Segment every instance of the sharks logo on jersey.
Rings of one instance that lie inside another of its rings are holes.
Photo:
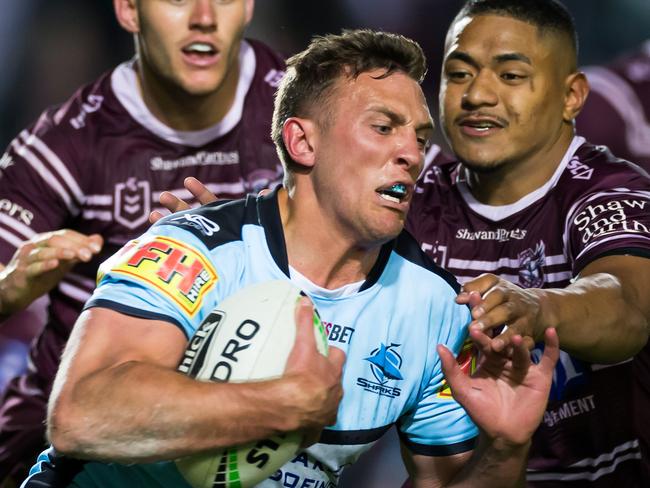
[[[386,384],[392,380],[402,380],[403,377],[400,371],[402,364],[402,358],[396,350],[401,344],[392,343],[388,346],[382,343],[379,347],[371,351],[370,356],[363,359],[370,363],[371,372],[376,380],[376,382],[361,377],[357,378],[357,385],[362,387],[364,390],[375,393],[382,396],[397,397],[401,394],[401,389]]]

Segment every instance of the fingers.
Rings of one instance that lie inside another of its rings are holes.
[[[468,304],[472,309],[476,307],[480,304],[482,300],[481,295],[478,291],[473,291],[469,292],[465,291],[461,291],[461,292],[456,298],[456,302],[460,304]]]
[[[529,368],[531,363],[530,354],[529,350],[525,346],[522,336],[518,335],[514,335],[511,342],[512,346],[512,364],[513,370],[518,371],[525,371]]]
[[[69,261],[77,260],[85,262],[89,262],[93,257],[101,251],[103,244],[103,238],[97,234],[87,235],[68,229],[64,229],[58,231],[40,234],[30,241],[33,245],[27,257],[27,264],[31,264],[38,261],[43,261],[54,259]]]
[[[314,354],[318,354],[316,344],[313,322],[313,306],[309,298],[303,296],[298,301],[295,308],[296,336],[293,347],[287,362],[286,371],[300,370],[304,367],[308,367],[310,363],[314,361]]]
[[[316,347],[313,325],[313,306],[309,298],[302,296],[296,305],[295,314],[297,327],[295,345],[301,344],[306,347],[315,349]]]
[[[340,375],[342,371],[346,358],[345,352],[340,349],[336,347],[330,346],[328,352],[328,358],[333,367],[338,373]]]
[[[442,371],[448,383],[451,388],[455,398],[459,401],[462,401],[457,395],[461,395],[469,381],[469,377],[463,373],[454,356],[449,349],[440,343],[437,347],[437,351],[441,360]]]
[[[552,374],[559,357],[560,353],[559,340],[557,332],[554,328],[548,328],[545,332],[545,345],[544,352],[539,363],[540,370],[546,374]]]
[[[190,209],[190,205],[176,196],[172,193],[168,191],[165,191],[160,194],[159,201],[162,205],[172,213]]]
[[[512,344],[512,340],[515,335],[521,335],[524,346],[528,351],[532,350],[535,345],[534,339],[526,333],[530,328],[527,323],[527,319],[522,318],[508,324],[500,334],[493,338],[492,345],[493,350],[497,352],[502,352]]]
[[[191,192],[194,197],[203,205],[214,202],[218,200],[217,196],[213,193],[202,183],[197,179],[193,177],[189,177],[184,180],[184,185],[187,190]]]
[[[55,269],[60,266],[60,261],[57,259],[47,259],[49,260],[39,261],[34,263],[27,266],[25,273],[28,279],[34,278],[47,272]]]
[[[202,205],[216,201],[217,197],[202,183],[194,177],[189,177],[184,180],[184,186],[198,201]],[[172,213],[187,210],[191,208],[189,204],[169,191],[165,191],[160,194],[159,203]],[[159,211],[152,211],[149,216],[149,222],[154,224],[165,216]]]
[[[149,223],[154,224],[158,221],[164,217],[164,215],[160,212],[156,210],[155,210],[150,213],[149,218]]]
[[[478,277],[463,284],[461,291],[457,298],[457,303],[469,303],[469,294],[472,292],[477,292],[482,295],[492,288],[499,280],[498,276],[491,274],[483,274]]]

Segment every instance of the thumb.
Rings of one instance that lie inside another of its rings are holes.
[[[328,354],[328,358],[330,362],[333,366],[339,373],[342,371],[346,358],[345,352],[340,349],[336,347],[329,347]]]
[[[456,400],[458,400],[456,393],[462,390],[469,380],[469,378],[463,373],[454,356],[450,350],[445,346],[440,343],[437,347],[437,351],[440,357],[443,374],[449,385]]]

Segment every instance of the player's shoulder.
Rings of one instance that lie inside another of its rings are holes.
[[[155,229],[164,226],[177,228],[191,233],[210,250],[225,244],[242,240],[242,228],[248,224],[258,224],[256,196],[250,195],[245,198],[233,200],[220,200],[197,208],[175,213],[164,218],[155,224],[151,231],[155,233]]]
[[[41,152],[57,155],[61,157],[79,155],[83,158],[83,153],[96,150],[95,140],[108,126],[106,112],[114,110],[115,99],[111,86],[111,72],[106,72],[96,80],[79,88],[64,103],[45,109],[34,123],[21,132],[14,141],[14,145],[26,146],[34,146]]]
[[[393,251],[395,253],[406,262],[410,264],[417,274],[417,283],[419,288],[423,289],[426,295],[431,295],[431,290],[420,280],[431,280],[431,282],[436,283],[443,289],[447,289],[449,293],[457,294],[460,290],[460,286],[457,280],[452,274],[435,263],[432,258],[423,251],[415,238],[405,228],[398,236],[395,241],[395,245]],[[411,280],[412,276],[405,279]]]
[[[633,162],[618,158],[605,146],[592,144],[588,142],[584,142],[569,160],[558,186],[572,187],[585,192],[591,192],[595,190],[602,190],[622,188],[650,190],[650,178],[645,170]]]
[[[285,72],[286,64],[284,56],[261,41],[247,38],[246,45],[250,47],[250,51],[254,57],[255,61],[255,74],[253,82],[254,89],[267,91],[274,93],[280,82]]]
[[[427,155],[428,161],[426,161],[425,167],[415,184],[414,193],[409,215],[418,215],[427,214],[441,206],[445,206],[453,205],[455,200],[459,196],[456,187],[459,177],[459,163],[443,152],[438,148],[433,148],[436,149],[435,157],[431,157],[431,151]]]
[[[255,39],[247,38],[246,41],[252,48],[255,54],[259,67],[264,70],[270,67],[283,70],[286,65],[285,56],[280,53],[263,42]]]
[[[433,144],[427,151],[425,158],[423,169],[418,178],[416,185],[416,192],[426,191],[427,189],[448,187],[453,185],[454,180],[458,163],[453,157],[444,152],[443,148],[437,144]]]

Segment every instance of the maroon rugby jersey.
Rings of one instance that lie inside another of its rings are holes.
[[[173,130],[156,119],[145,106],[138,88],[133,62],[124,63],[92,84],[81,88],[63,106],[47,109],[33,125],[19,134],[11,143],[0,163],[0,262],[7,263],[20,243],[38,233],[70,227],[84,234],[99,233],[104,237],[105,245],[101,255],[88,264],[76,266],[50,294],[49,323],[32,353],[33,367],[28,378],[14,385],[11,394],[33,397],[12,409],[24,417],[23,425],[36,425],[42,437],[42,422],[45,417],[45,403],[63,346],[84,303],[94,289],[97,266],[128,241],[147,230],[149,212],[159,206],[158,199],[161,191],[170,190],[186,200],[191,196],[183,187],[183,178],[194,175],[219,197],[232,198],[272,186],[281,180],[282,169],[270,136],[274,92],[284,72],[284,60],[261,42],[243,41],[239,56],[240,72],[235,101],[224,119],[216,125],[200,131],[184,132]],[[6,432],[7,414],[0,411],[0,431]],[[0,437],[0,464],[4,446]]]
[[[592,90],[584,107],[576,121],[578,132],[594,143],[607,145],[613,153],[622,158],[635,162],[650,172],[650,39],[635,52],[620,58],[606,66],[596,66],[584,68]]]
[[[455,163],[430,168],[420,179],[410,211],[407,226],[428,254],[453,273],[462,283],[489,271],[523,287],[564,287],[590,262],[606,254],[632,254],[650,257],[650,180],[633,165],[615,158],[602,146],[593,146],[576,137],[554,175],[545,185],[513,204],[495,207],[482,204],[472,196],[465,181],[463,170]],[[549,403],[542,422],[533,440],[527,476],[529,487],[585,486],[609,488],[616,486],[629,488],[650,486],[650,478],[641,481],[641,450],[647,450],[649,438],[650,386],[649,350],[647,346],[635,360],[612,366],[589,364],[563,353],[556,369]],[[539,357],[542,351],[535,349],[532,357]]]

